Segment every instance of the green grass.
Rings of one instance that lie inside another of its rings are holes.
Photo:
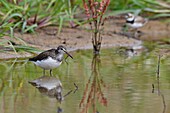
[[[31,33],[36,31],[34,30],[50,25],[58,25],[59,27],[58,33],[60,33],[60,32],[65,21],[69,23],[69,21],[73,21],[76,22],[73,17],[74,13],[75,13],[76,5],[72,7],[71,4],[72,3],[68,0],[20,0],[20,2],[16,2],[16,0],[1,0],[0,3],[1,10],[0,11],[0,31],[1,31],[0,35],[0,39],[1,39],[5,36],[8,36],[12,38],[15,38],[20,41],[23,42],[22,40],[14,36],[14,32],[17,31],[21,32],[22,33]],[[23,51],[23,46],[25,47],[25,50],[30,50],[30,47],[23,43],[23,45],[19,46],[15,47],[9,40],[5,39],[9,44],[10,47],[16,52],[17,52],[16,49],[22,49]],[[4,46],[4,43],[0,43],[0,45]]]
[[[74,18],[74,14],[78,13],[82,13],[79,11],[75,9],[78,7],[83,9],[82,2],[82,0],[71,0],[73,1],[67,0],[20,0],[20,2],[16,2],[16,0],[1,0],[0,3],[1,10],[0,11],[0,25],[3,26],[4,24],[8,27],[9,31],[11,29],[17,29],[21,31],[23,33],[29,32],[33,32],[36,30],[35,29],[50,25],[57,25],[59,26],[59,30],[60,32],[62,27],[65,22],[68,24],[71,22],[78,23],[78,20]],[[168,13],[170,12],[168,5],[165,3],[159,2],[155,0],[111,0],[111,1],[109,8],[110,12],[111,10],[111,15],[122,13],[131,12],[137,13],[146,12],[150,12],[155,13],[154,17],[170,16]]]
[[[113,12],[109,13],[109,17],[111,14],[111,16],[113,15],[125,13],[131,12],[137,14],[146,13],[144,14],[148,16],[147,18],[155,19],[157,18],[166,17],[170,17],[170,14],[169,5],[168,5],[170,2],[169,0],[165,1],[161,0],[163,1],[151,0],[119,0],[121,1],[117,0],[112,0],[110,5],[109,8],[109,9]]]
[[[13,2],[9,2],[5,0],[1,0],[1,1],[0,5],[2,10],[1,9],[0,15],[1,15],[0,19],[0,23],[3,24],[10,24],[10,28],[11,27],[14,29],[18,29],[23,32],[22,33],[28,32],[32,32],[36,29],[34,28],[39,28],[50,25],[55,24],[53,25],[58,25],[62,26],[63,22],[62,20],[70,18],[71,19],[73,14],[70,2],[68,1],[70,0],[45,0],[47,1],[39,0],[21,0],[21,2],[17,3]]]

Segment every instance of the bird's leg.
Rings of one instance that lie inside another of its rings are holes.
[[[45,69],[43,69],[43,74],[45,77]]]
[[[50,71],[50,76],[52,76],[52,68]]]

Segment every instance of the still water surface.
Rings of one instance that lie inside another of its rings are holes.
[[[42,68],[36,67],[33,63],[25,61],[28,59],[22,59],[2,60],[0,63],[0,113],[170,113],[170,58],[164,57],[161,59],[160,72],[160,77],[158,80],[156,76],[158,56],[156,54],[150,53],[144,54],[130,58],[127,58],[123,55],[117,54],[115,49],[108,49],[106,50],[102,50],[100,57],[93,57],[91,50],[77,51],[73,52],[74,60],[68,59],[68,66],[65,62],[58,68],[53,70],[53,77],[60,80],[62,84],[62,95],[69,94],[63,98],[65,99],[60,102],[54,97],[50,97],[42,93],[28,82],[36,79],[43,76],[42,73]],[[46,72],[46,75],[49,76],[49,72]],[[77,91],[76,88],[74,84],[78,86]]]

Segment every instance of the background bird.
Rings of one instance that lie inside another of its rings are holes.
[[[127,25],[135,29],[142,27],[148,22],[148,19],[144,18],[140,16],[135,16],[134,14],[130,13],[129,13],[125,16],[126,20],[126,25]]]

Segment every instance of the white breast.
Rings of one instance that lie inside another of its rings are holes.
[[[128,27],[129,26],[133,28],[139,28],[143,26],[145,24],[141,23],[132,23],[134,24],[128,23]]]
[[[33,62],[38,66],[46,70],[47,70],[51,69],[56,68],[60,65],[61,65],[62,62],[60,62],[51,58],[52,57],[48,57],[47,59],[39,61],[38,59],[36,62]]]

